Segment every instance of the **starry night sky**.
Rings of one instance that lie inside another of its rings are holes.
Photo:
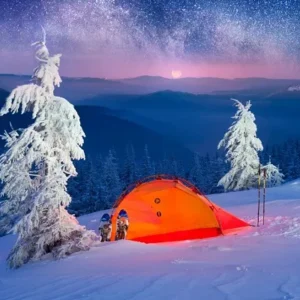
[[[42,36],[41,25],[46,28],[48,46],[52,52],[63,53],[61,73],[68,76],[84,76],[114,78],[131,77],[142,75],[157,75],[169,77],[172,69],[181,70],[184,77],[251,77],[300,78],[300,0],[87,0],[0,0],[0,73],[21,73],[30,74],[34,66],[33,51],[30,44]]]

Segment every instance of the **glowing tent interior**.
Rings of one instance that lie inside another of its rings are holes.
[[[113,207],[112,224],[116,224],[118,214],[122,211],[126,210],[130,223],[126,239],[140,242],[151,243],[165,242],[206,238],[219,236],[238,231],[251,226],[244,221],[234,216],[213,203],[200,192],[197,188],[187,181],[180,179],[161,175],[151,177],[128,188],[117,201]],[[116,227],[113,225],[112,240],[114,240]]]

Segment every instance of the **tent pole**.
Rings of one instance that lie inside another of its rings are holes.
[[[263,201],[263,224],[264,226],[265,214],[265,209],[266,193],[266,170],[264,167],[263,171],[264,177],[264,183],[263,188],[264,186]]]
[[[261,199],[260,194],[260,183],[261,167],[259,163],[258,176],[258,205],[257,220],[257,227],[259,227],[260,217],[260,197]]]

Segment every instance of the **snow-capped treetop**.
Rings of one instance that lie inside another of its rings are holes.
[[[238,190],[251,187],[254,183],[255,177],[258,171],[259,159],[257,152],[264,150],[261,141],[256,137],[257,129],[255,122],[255,116],[250,110],[251,106],[251,102],[249,101],[244,105],[239,101],[235,99],[231,99],[235,102],[235,105],[238,109],[236,113],[233,117],[235,120],[228,130],[224,137],[219,143],[218,148],[224,147],[226,152],[226,159],[231,165],[231,170],[220,180],[219,185],[223,185],[226,190]]]
[[[12,91],[0,113],[0,117],[10,112],[17,113],[20,109],[22,114],[27,111],[31,111],[34,119],[37,114],[44,106],[48,100],[52,100],[55,86],[59,86],[62,81],[59,72],[60,60],[61,54],[57,54],[53,56],[50,56],[45,41],[33,43],[33,45],[37,48],[35,56],[38,62],[38,66],[35,69],[32,77],[34,82],[30,84],[19,86]]]
[[[242,151],[256,159],[256,151],[262,151],[263,147],[261,141],[256,137],[257,127],[255,123],[255,118],[254,114],[250,110],[252,104],[248,100],[245,106],[239,101],[235,99],[231,99],[235,102],[235,105],[238,109],[236,113],[232,118],[237,120],[230,126],[228,131],[218,145],[218,149],[224,147],[227,151],[226,157],[229,159],[237,153]]]
[[[62,82],[61,78],[59,74],[59,70],[61,54],[57,54],[53,56],[50,56],[48,49],[45,42],[37,42],[32,45],[37,47],[36,58],[39,63],[38,67],[34,70],[33,79],[37,85],[41,86],[48,94],[53,94],[55,86],[59,87],[61,82]]]
[[[271,158],[270,158],[268,163],[264,166],[263,165],[262,170],[266,169],[266,177],[267,185],[268,187],[272,187],[281,185],[284,181],[284,174],[281,173],[278,167],[277,167],[271,163]]]

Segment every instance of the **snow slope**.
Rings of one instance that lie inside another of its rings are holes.
[[[106,243],[88,252],[80,253],[59,261],[44,261],[27,265],[17,270],[6,270],[5,258],[15,239],[12,235],[0,239],[0,298],[13,300],[22,299],[59,299],[63,300],[86,299],[121,299],[143,300],[150,299],[251,299],[255,300],[272,299],[300,299],[300,180],[267,191],[268,199],[266,225],[258,228],[254,227],[238,235],[229,236],[198,241],[189,241],[165,244],[148,245],[127,241]],[[255,223],[257,191],[249,191],[210,196],[213,201],[246,220]],[[81,217],[81,223],[95,230],[102,212]]]

